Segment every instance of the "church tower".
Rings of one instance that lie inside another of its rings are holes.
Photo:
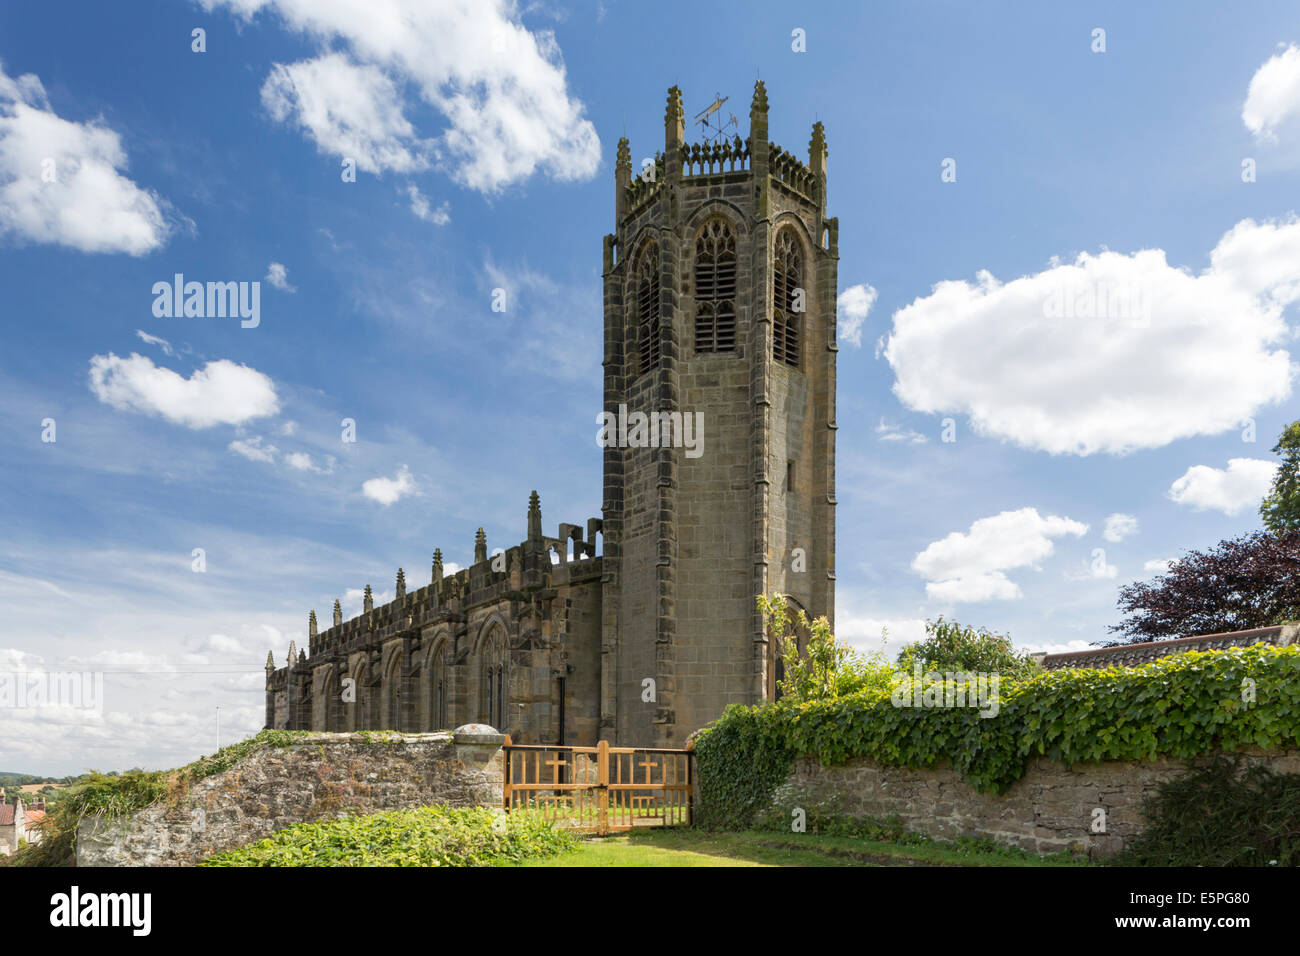
[[[758,594],[783,593],[812,616],[834,617],[834,590],[837,220],[826,218],[827,147],[821,122],[812,125],[807,163],[769,141],[767,91],[759,80],[750,107],[750,137],[687,144],[681,91],[668,90],[664,151],[634,166],[628,140],[620,139],[615,172],[616,231],[604,240],[604,413],[617,423],[604,439],[600,735],[622,746],[678,746],[732,703],[756,703],[774,696],[778,648],[768,641],[755,601]]]

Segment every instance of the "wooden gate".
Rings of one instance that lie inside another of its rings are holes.
[[[605,835],[637,828],[689,825],[692,818],[694,749],[618,748],[603,740],[595,747],[547,745],[512,745],[508,739],[504,749],[504,806],[507,811],[524,810],[537,811],[556,825]]]

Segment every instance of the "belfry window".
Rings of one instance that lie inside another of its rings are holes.
[[[633,277],[633,302],[635,314],[635,328],[637,356],[636,364],[637,374],[643,374],[660,366],[661,340],[660,264],[657,244],[650,242],[643,249],[637,261]]]
[[[699,353],[735,351],[736,315],[735,303],[737,262],[735,234],[728,223],[720,219],[713,219],[706,224],[697,237],[695,247],[694,281],[695,297],[695,351]]]
[[[775,243],[773,263],[773,359],[797,368],[800,364],[801,318],[805,308],[806,293],[803,287],[801,256],[798,243],[791,231],[787,229],[779,233]]]

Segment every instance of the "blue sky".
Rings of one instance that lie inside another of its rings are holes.
[[[869,649],[889,627],[892,653],[939,613],[1007,633],[1023,647],[1064,649],[1106,637],[1120,585],[1153,576],[1155,563],[1254,528],[1277,434],[1295,415],[1292,357],[1300,261],[1300,17],[1293,4],[1093,4],[1069,11],[1022,4],[790,4],[478,3],[465,10],[411,1],[214,0],[113,5],[54,1],[0,9],[0,304],[7,347],[0,356],[0,671],[103,670],[103,709],[0,708],[0,769],[50,773],[181,763],[214,748],[218,706],[224,743],[260,727],[264,656],[304,642],[308,608],[326,620],[335,596],[353,613],[365,583],[390,593],[397,566],[425,584],[433,547],[464,565],[481,524],[492,548],[522,539],[529,490],[539,490],[547,527],[600,512],[600,244],[613,225],[613,157],[625,131],[636,163],[661,148],[666,87],[681,85],[689,117],[723,93],[745,132],[755,76],[767,83],[773,141],[805,156],[812,122],[824,121],[829,145],[829,209],[840,221],[838,632]],[[190,280],[260,282],[260,320],[155,316],[153,286],[178,273]],[[1050,316],[1043,303],[1060,289],[1133,292],[1144,308],[1121,316]],[[342,419],[355,420],[357,442],[341,442]],[[506,312],[490,308],[495,288],[506,289]]]

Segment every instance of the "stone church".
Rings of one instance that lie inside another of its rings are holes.
[[[440,551],[434,552],[430,583],[411,591],[399,569],[394,601],[376,608],[368,585],[362,615],[344,622],[336,600],[331,627],[320,629],[312,611],[306,650],[290,646],[287,667],[266,663],[266,725],[277,729],[436,731],[472,722],[491,724],[521,743],[589,745],[602,738],[623,746],[679,746],[733,703],[755,703],[775,696],[780,650],[765,631],[755,596],[780,592],[815,617],[834,612],[837,220],[826,216],[827,148],[822,123],[814,123],[806,162],[769,141],[767,91],[760,80],[753,91],[748,139],[716,134],[708,142],[687,144],[682,93],[668,90],[664,151],[634,168],[627,139],[620,140],[615,168],[616,232],[603,238],[604,410],[626,423],[604,444],[602,516],[545,533],[538,494],[530,498],[523,541],[491,556],[480,528],[471,567],[445,575]],[[694,452],[677,441],[684,418],[700,422],[703,440]]]

